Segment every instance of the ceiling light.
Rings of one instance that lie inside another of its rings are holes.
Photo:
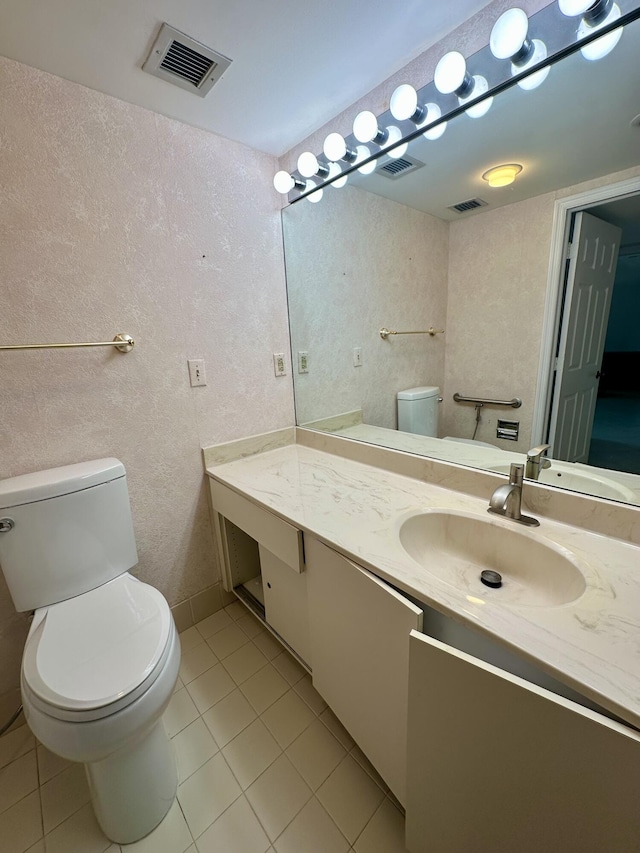
[[[356,116],[353,125],[353,134],[358,141],[364,143],[373,142],[381,146],[387,139],[388,135],[387,131],[379,127],[377,117],[371,111],[363,111]]]
[[[414,87],[408,84],[402,84],[394,90],[390,100],[390,111],[394,119],[399,121],[410,120],[417,124],[421,122],[424,117],[425,110],[418,103],[417,93]]]
[[[453,51],[444,55],[437,64],[434,75],[434,83],[439,92],[443,94],[456,94],[460,105],[475,100],[484,93],[488,91],[488,84],[485,78],[478,75],[472,76],[468,73],[464,57],[458,51]],[[469,116],[475,118],[481,117],[490,109],[493,98],[488,98],[480,103],[470,107],[466,111]]]
[[[499,17],[492,30],[490,40],[490,50],[497,59],[510,59],[512,77],[548,58],[546,46],[540,39],[528,39],[529,20],[525,12],[517,7],[508,10]],[[545,80],[549,72],[547,67],[517,83],[522,89],[529,90],[536,88]]]
[[[328,166],[321,164],[313,153],[307,151],[302,153],[299,157],[297,163],[297,168],[299,172],[303,177],[308,178],[318,175],[324,177],[328,175],[329,171]]]
[[[582,40],[596,31],[607,26],[620,18],[621,14],[619,6],[611,0],[558,0],[560,11],[566,16],[572,17],[580,15],[582,19],[577,31],[577,40]],[[621,27],[584,46],[580,51],[586,60],[594,61],[602,58],[613,50],[622,36],[623,28]]]
[[[323,151],[328,160],[333,161],[344,160],[351,163],[355,161],[357,157],[356,152],[348,149],[344,138],[338,133],[335,132],[328,135],[324,141],[323,147]]]
[[[490,187],[503,187],[513,183],[516,177],[522,170],[522,165],[514,163],[512,164],[505,164],[489,169],[482,175],[482,179],[488,182]]]
[[[275,188],[280,194],[285,194],[295,188],[300,191],[304,190],[305,183],[295,179],[292,175],[285,171],[278,171],[274,177],[273,182]]]

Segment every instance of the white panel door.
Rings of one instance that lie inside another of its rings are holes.
[[[587,463],[596,402],[621,234],[621,229],[584,212],[579,212],[576,216],[564,307],[553,402],[551,410],[549,443],[553,446],[550,452],[555,459]]]
[[[408,795],[406,807],[406,845],[410,853],[605,853],[633,853],[640,850],[640,733],[415,631],[411,635],[408,725]]]
[[[379,579],[313,538],[305,537],[313,683],[402,804],[406,801],[406,724],[410,631],[422,627],[422,611]]]
[[[310,646],[306,571],[300,574],[261,545],[259,549],[264,598],[266,621],[310,668],[312,664]]]

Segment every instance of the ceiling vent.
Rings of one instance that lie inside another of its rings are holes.
[[[390,160],[378,169],[375,174],[381,175],[390,179],[395,180],[423,167],[424,163],[408,156]]]
[[[231,60],[164,23],[146,61],[142,67],[145,71],[202,97],[206,96],[231,63]]]
[[[479,198],[474,198],[469,200],[452,205],[447,207],[447,209],[458,213],[464,213],[487,205],[489,203]]]

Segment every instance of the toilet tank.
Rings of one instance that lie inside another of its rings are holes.
[[[439,386],[422,386],[398,392],[397,397],[398,430],[421,435],[437,437],[438,431],[438,424]]]
[[[138,562],[124,466],[115,458],[106,458],[19,476],[0,481],[0,565],[17,611],[31,610],[70,598],[93,589],[126,572]]]

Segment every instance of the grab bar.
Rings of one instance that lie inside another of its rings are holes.
[[[437,334],[444,334],[445,330],[443,329],[435,329],[433,326],[426,330],[416,331],[400,331],[390,330],[384,327],[379,330],[380,337],[385,340],[391,335],[402,335],[423,334],[427,334],[433,337]]]
[[[515,397],[510,400],[497,400],[473,397],[463,396],[457,392],[453,394],[453,400],[456,402],[469,402],[479,404],[494,406],[506,406],[515,408],[519,408],[522,404],[522,399]]]

